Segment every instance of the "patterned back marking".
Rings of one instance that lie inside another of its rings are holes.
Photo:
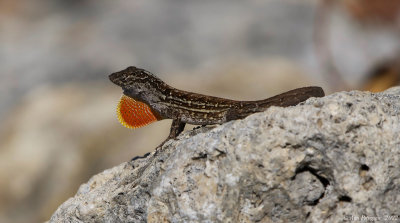
[[[137,101],[132,98],[125,95],[122,95],[117,108],[117,112],[118,118],[121,124],[128,128],[139,128],[147,125],[158,120],[156,116],[147,104],[143,103],[144,102]]]

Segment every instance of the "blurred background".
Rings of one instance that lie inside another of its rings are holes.
[[[150,151],[167,137],[171,121],[165,120],[137,130],[126,129],[117,122],[115,109],[122,91],[108,80],[108,75],[132,65],[147,69],[173,86],[181,89],[235,99],[251,100],[264,98],[298,87],[309,85],[322,85],[327,93],[353,89],[379,91],[398,84],[400,79],[400,0],[255,0],[241,1],[223,0],[215,1],[143,0],[129,1],[113,0],[35,0],[0,0],[0,222],[41,222],[47,220],[60,204],[74,194],[79,186],[95,174]]]

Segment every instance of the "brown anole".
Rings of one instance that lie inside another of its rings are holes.
[[[167,139],[174,138],[182,132],[186,123],[196,125],[202,125],[221,124],[232,120],[241,119],[251,114],[263,111],[272,106],[278,106],[282,107],[293,106],[311,97],[320,97],[324,96],[324,91],[319,87],[305,87],[292,90],[263,100],[251,101],[239,101],[210,96],[179,90],[168,85],[151,73],[145,70],[131,66],[119,72],[112,73],[109,77],[112,82],[123,88],[123,95],[119,103],[117,111],[120,122],[125,126],[129,128],[136,128],[141,127],[158,120],[167,119],[173,120],[169,135]]]

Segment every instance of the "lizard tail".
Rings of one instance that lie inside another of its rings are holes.
[[[246,117],[251,114],[264,111],[271,106],[286,107],[290,106],[294,106],[306,100],[311,97],[322,97],[326,95],[321,87],[310,86],[312,87],[307,87],[299,88],[285,92],[281,94],[263,100],[253,101],[245,101],[241,102],[241,108],[239,108],[239,112],[229,113],[227,115],[229,120],[236,119],[240,119]]]
[[[262,111],[271,106],[277,106],[282,107],[293,106],[298,104],[306,100],[311,97],[322,97],[326,95],[321,87],[310,86],[312,87],[307,87],[299,88],[285,92],[267,99],[256,101],[256,103],[260,109],[260,111]]]

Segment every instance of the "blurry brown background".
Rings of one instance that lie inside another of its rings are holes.
[[[165,120],[137,130],[124,129],[117,121],[115,110],[121,91],[108,80],[108,74],[132,65],[144,68],[154,73],[171,85],[182,89],[236,99],[261,99],[286,90],[307,85],[321,85],[329,92],[340,90],[357,89],[382,90],[399,82],[400,24],[399,14],[400,0],[363,0],[325,1],[309,0],[295,1],[289,0],[207,1],[151,0],[121,1],[97,0],[35,0],[0,0],[0,222],[40,222],[49,219],[52,212],[94,174],[154,149],[168,134],[170,121]]]

